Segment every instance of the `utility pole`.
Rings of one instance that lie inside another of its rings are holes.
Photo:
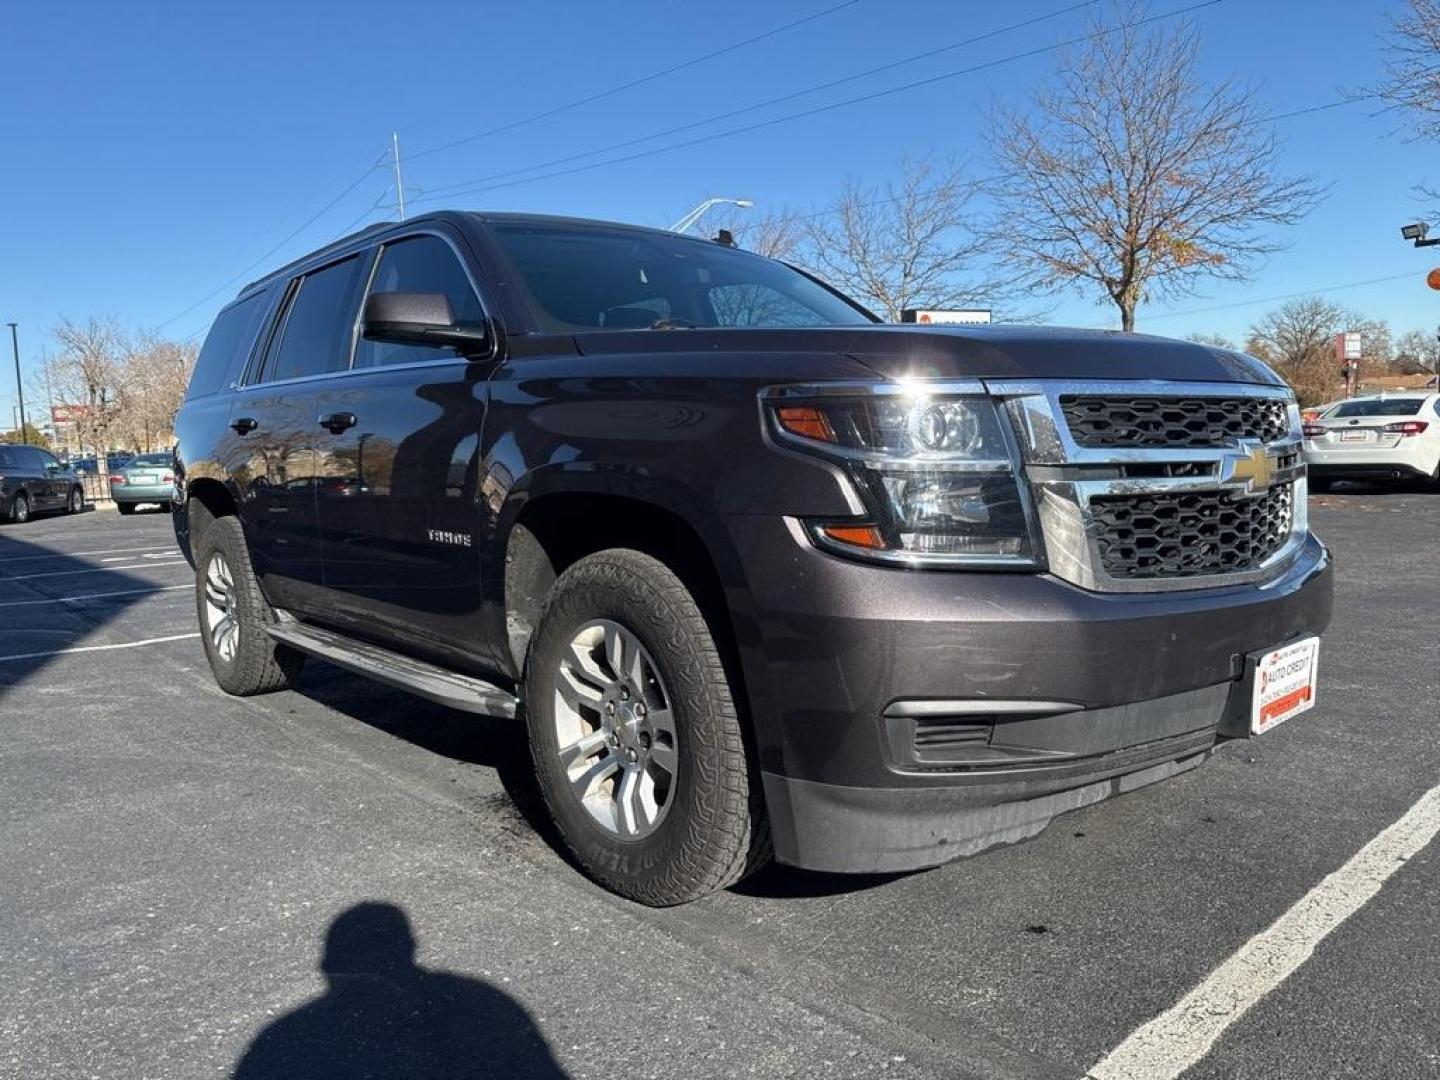
[[[12,335],[12,345],[14,358],[18,405],[20,438],[22,443],[29,443],[25,428],[26,423],[18,346],[17,322],[8,322]]]
[[[405,209],[404,193],[399,150],[398,145],[398,133],[392,132],[392,146],[399,219],[404,222],[406,216]]]

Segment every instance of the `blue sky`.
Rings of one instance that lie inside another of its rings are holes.
[[[0,74],[0,320],[20,322],[23,363],[34,364],[57,318],[105,314],[181,337],[200,331],[243,281],[324,242],[352,224],[385,216],[391,173],[372,167],[398,130],[412,199],[422,192],[632,138],[784,94],[1067,6],[1067,1],[860,0],[798,28],[556,116],[432,154],[427,149],[513,123],[823,10],[840,0],[728,0],[723,4],[677,4],[670,0],[390,3],[48,3],[12,6]],[[708,194],[747,196],[763,207],[824,205],[846,176],[880,183],[904,154],[955,153],[983,168],[983,119],[991,100],[1016,100],[1045,75],[1053,59],[1043,54],[873,101],[623,164],[427,203],[577,214],[665,225]],[[1428,175],[1440,182],[1437,148],[1395,138],[1396,121],[1350,105],[1280,122],[1288,166],[1331,184],[1328,197],[1247,285],[1216,285],[1195,298],[1141,309],[1139,329],[1177,335],[1206,330],[1240,338],[1270,297],[1379,278],[1395,279],[1326,294],[1404,330],[1440,322],[1440,295],[1425,289],[1424,272],[1440,260],[1401,244],[1397,227],[1421,213],[1411,188]],[[1190,16],[1203,35],[1206,75],[1245,77],[1274,113],[1327,104],[1378,73],[1386,18],[1400,0],[1225,0]],[[681,137],[692,137],[1031,50],[1077,32],[1079,12]],[[1081,296],[1056,302],[1051,322],[1110,325],[1112,311]],[[8,425],[13,392],[7,343],[0,355],[0,424]],[[354,183],[353,190],[291,239],[285,238]],[[1185,4],[1153,3],[1155,13]]]

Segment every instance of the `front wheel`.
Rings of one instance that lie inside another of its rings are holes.
[[[12,523],[19,524],[27,522],[30,516],[30,504],[27,496],[23,491],[15,496],[11,506],[9,519]]]
[[[751,770],[731,688],[712,634],[690,592],[668,566],[638,551],[615,549],[588,556],[568,568],[556,583],[529,654],[526,679],[526,711],[533,757],[545,799],[556,825],[582,870],[619,895],[656,907],[684,903],[736,882],[768,856],[768,834],[756,778]]]

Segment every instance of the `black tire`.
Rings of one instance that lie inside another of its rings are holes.
[[[264,630],[276,617],[261,592],[251,564],[241,526],[234,516],[211,517],[208,513],[198,516],[192,507],[191,518],[193,525],[198,517],[206,518],[195,542],[196,590],[197,613],[203,645],[214,677],[223,690],[240,697],[286,689],[304,666],[305,655],[275,642]],[[232,654],[226,657],[213,639],[206,579],[216,558],[222,559],[231,580],[229,599],[236,635]]]
[[[118,512],[123,515],[130,515],[134,513],[136,509],[136,504],[132,503],[122,502],[116,501],[116,507]]]
[[[581,559],[566,570],[555,585],[529,651],[525,688],[526,712],[533,758],[546,804],[563,839],[584,873],[619,895],[652,906],[670,906],[691,901],[732,884],[769,859],[769,837],[757,775],[750,766],[736,705],[722,659],[702,612],[683,583],[664,563],[637,551],[612,548]],[[603,827],[582,805],[559,758],[555,698],[561,660],[577,632],[597,619],[617,623],[640,641],[666,690],[674,721],[676,769],[663,816],[647,835],[627,839]]]
[[[31,511],[31,505],[27,494],[22,491],[15,496],[12,502],[8,520],[15,524],[23,524],[29,520]]]
[[[83,511],[84,505],[84,499],[83,490],[78,486],[72,487],[67,506],[67,513],[73,514]]]

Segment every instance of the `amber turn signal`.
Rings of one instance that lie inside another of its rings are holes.
[[[869,525],[821,525],[821,532],[830,539],[840,543],[875,550],[885,550],[886,544],[877,527]]]
[[[808,406],[781,406],[776,411],[781,427],[791,434],[820,441],[833,443],[837,441],[828,419],[822,411]]]

